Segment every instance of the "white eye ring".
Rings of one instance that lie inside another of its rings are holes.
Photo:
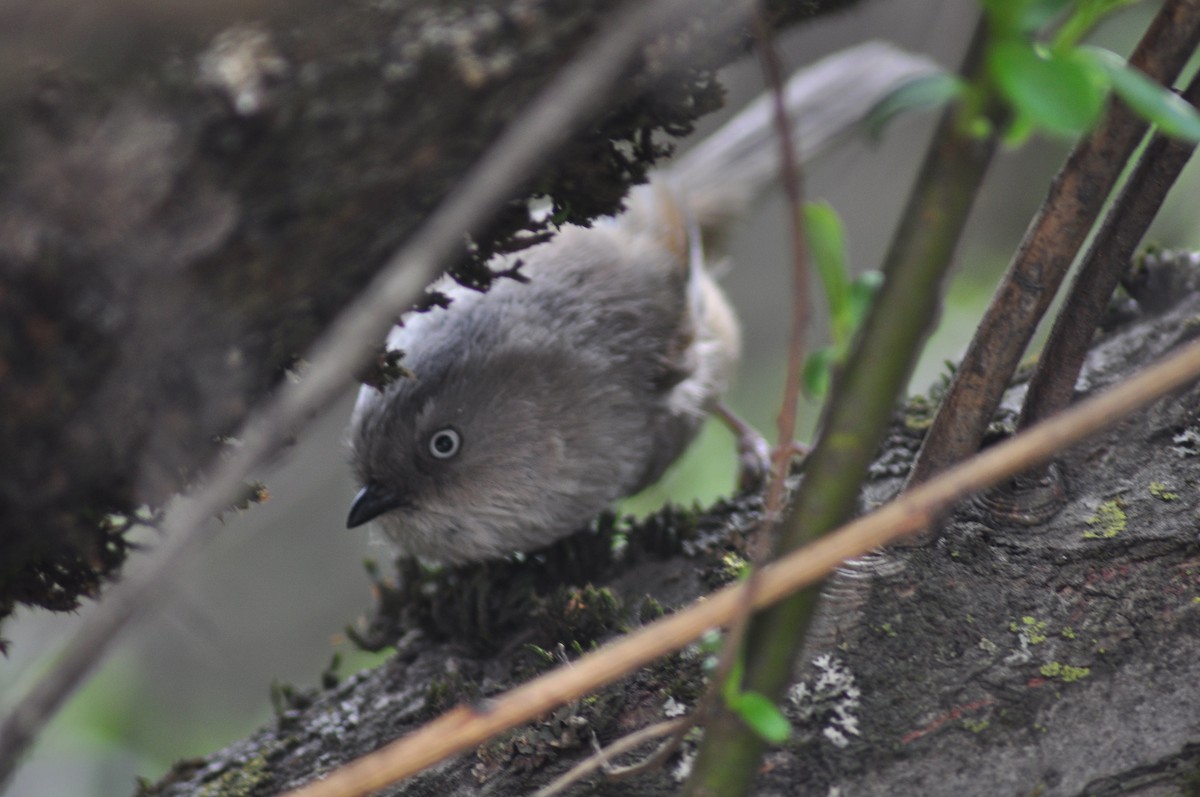
[[[428,446],[429,452],[434,458],[443,460],[453,458],[461,448],[461,437],[457,430],[451,427],[446,427],[436,431],[430,436]]]

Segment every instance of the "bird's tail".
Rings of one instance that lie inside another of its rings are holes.
[[[933,61],[882,42],[869,42],[835,53],[795,73],[785,85],[784,101],[790,120],[794,147],[801,165],[857,129],[870,111],[889,93],[908,81],[941,70]],[[665,187],[683,207],[685,216],[696,221],[705,231],[717,229],[747,212],[751,204],[779,174],[779,153],[772,97],[767,92],[671,164],[655,179],[660,188]],[[654,205],[631,197],[631,211],[637,205]],[[654,184],[640,190],[656,191]]]

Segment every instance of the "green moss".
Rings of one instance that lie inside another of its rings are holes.
[[[907,415],[904,419],[905,427],[912,431],[922,432],[929,429],[933,421],[932,417],[918,417],[911,415]]]
[[[1084,531],[1083,539],[1111,539],[1127,529],[1127,518],[1124,508],[1124,502],[1119,499],[1111,499],[1101,504],[1095,515],[1088,518],[1086,522],[1094,530]]]
[[[749,564],[745,559],[735,552],[726,552],[721,559],[721,565],[724,572],[723,576],[730,581],[742,579],[748,575]]]
[[[1014,620],[1010,623],[1009,628],[1012,632],[1024,635],[1031,645],[1036,645],[1045,642],[1047,638],[1046,632],[1048,623],[1046,621],[1038,620],[1034,617],[1030,616],[1023,616],[1019,622]]]
[[[1165,502],[1175,501],[1179,499],[1179,494],[1167,490],[1167,484],[1160,482],[1151,482],[1149,486],[1149,491],[1151,495]]]
[[[988,728],[990,724],[989,719],[980,719],[964,718],[962,721],[962,726],[969,731],[977,734],[982,732]]]
[[[913,395],[905,404],[903,411],[903,420],[906,428],[911,431],[923,433],[931,426],[936,410],[936,402],[932,402],[923,396]],[[950,376],[943,376],[944,382],[948,384]]]
[[[1060,634],[1063,638],[1072,640],[1077,638],[1076,632],[1070,627],[1066,627],[1061,630]]]
[[[1090,676],[1090,667],[1078,667],[1070,665],[1065,665],[1059,662],[1051,662],[1043,665],[1040,669],[1041,674],[1048,678],[1056,678],[1060,680],[1064,683],[1071,683]]]

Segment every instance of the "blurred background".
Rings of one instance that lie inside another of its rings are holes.
[[[315,686],[336,650],[344,656],[343,675],[381,659],[353,652],[340,633],[371,605],[370,584],[362,563],[372,557],[387,569],[388,551],[370,542],[362,529],[346,530],[344,519],[353,492],[342,435],[353,397],[349,391],[339,405],[315,422],[282,463],[264,475],[271,501],[226,520],[227,527],[179,580],[174,599],[132,630],[44,733],[5,794],[101,796],[132,794],[137,776],[155,780],[177,759],[205,755],[271,719],[270,688],[276,682]],[[939,325],[912,380],[911,389],[921,393],[964,347],[996,281],[1065,154],[1066,144],[1037,138],[1016,152],[1002,152],[993,166],[960,249]],[[730,246],[734,265],[722,279],[744,322],[745,362],[730,404],[771,438],[781,390],[789,304],[786,210],[779,196],[771,196],[738,228]],[[803,178],[808,199],[827,199],[843,217],[854,271],[877,269],[923,152],[935,115],[926,114],[893,121],[881,142],[850,141],[808,168]],[[867,0],[854,9],[782,36],[778,45],[789,68],[797,68],[849,44],[882,37],[955,69],[977,8],[965,0]],[[42,673],[65,638],[89,616],[87,605],[75,616],[23,611],[4,629],[12,642],[8,659],[0,659],[0,712]],[[666,501],[706,501],[733,489],[733,442],[722,428],[709,428],[687,457],[663,482],[627,504],[629,512],[654,509]],[[1175,190],[1149,238],[1168,246],[1200,246],[1195,222],[1200,176],[1193,167]],[[1139,4],[1108,23],[1092,39],[1119,52],[1128,53],[1156,8],[1154,4]],[[748,60],[726,70],[730,109],[738,108],[763,87],[756,61]],[[801,438],[808,439],[816,411],[807,407]],[[821,344],[819,311],[809,340]],[[708,119],[696,137],[720,124],[720,115]],[[814,306],[820,303],[819,288],[812,286]],[[128,568],[142,564],[135,554]]]

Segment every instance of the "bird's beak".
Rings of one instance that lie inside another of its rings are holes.
[[[391,510],[407,505],[407,498],[400,493],[372,482],[363,487],[356,495],[351,506],[347,521],[347,528],[355,528]]]

